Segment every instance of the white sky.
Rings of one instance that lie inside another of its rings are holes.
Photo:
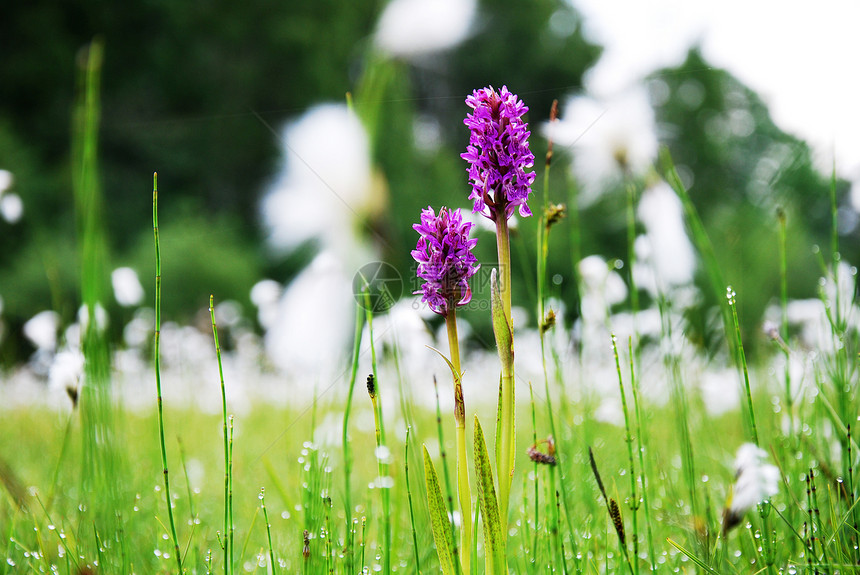
[[[707,2],[696,0],[571,0],[584,17],[587,36],[607,48],[601,60],[587,78],[587,90],[599,95],[608,95],[627,86],[659,67],[676,65],[682,62],[688,48],[698,42],[707,61],[732,73],[761,96],[768,105],[775,122],[784,130],[808,141],[813,147],[818,165],[829,171],[835,156],[838,173],[851,179],[860,179],[860,11],[860,3],[853,0],[818,0],[813,3],[769,0],[724,0]]]

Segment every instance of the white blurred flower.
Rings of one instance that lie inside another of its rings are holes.
[[[132,268],[126,267],[121,267],[114,270],[111,275],[112,284],[116,300],[122,307],[130,307],[139,305],[142,301],[144,297],[144,290],[139,280],[137,273]]]
[[[645,227],[647,240],[650,245],[649,258],[655,273],[656,285],[663,291],[692,283],[696,264],[695,253],[686,232],[682,204],[669,185],[663,181],[645,190],[638,205],[638,217]]]
[[[583,348],[583,357],[588,361],[600,361],[611,352],[608,326],[611,307],[625,300],[628,292],[627,287],[620,275],[600,256],[592,255],[579,262],[578,267],[581,283],[581,316],[579,322],[580,331],[579,335]]]
[[[216,325],[221,327],[234,328],[238,327],[242,319],[242,306],[236,300],[226,300],[215,305],[215,313]]]
[[[766,462],[767,452],[752,443],[746,443],[739,448],[736,456],[735,463],[736,478],[728,508],[725,512],[723,530],[727,531],[739,523],[745,513],[756,505],[778,493],[779,489],[780,473],[778,468]]]
[[[543,133],[558,145],[572,148],[573,159],[572,170],[581,185],[579,199],[581,207],[587,207],[595,202],[606,189],[619,185],[623,180],[627,170],[634,176],[643,175],[656,158],[658,150],[654,113],[644,89],[638,86],[610,99],[602,100],[581,96],[572,97],[562,109],[562,117],[556,122],[544,124]]]
[[[2,196],[5,191],[11,187],[14,181],[13,174],[7,170],[3,169],[0,169],[0,196]]]
[[[265,331],[272,327],[277,319],[278,313],[278,302],[282,294],[283,288],[277,281],[270,279],[263,279],[255,284],[252,288],[250,294],[251,302],[258,308],[258,321]]]
[[[592,301],[604,304],[597,307],[598,315],[605,317],[608,307],[622,302],[627,296],[627,287],[620,275],[601,257],[597,255],[586,256],[579,264],[578,268],[584,291],[583,298],[590,297]],[[583,310],[584,314],[588,312]]]
[[[127,346],[134,348],[139,348],[147,344],[152,336],[154,329],[154,314],[150,308],[144,308],[136,312],[134,318],[126,324],[123,330],[123,338]]]
[[[70,348],[61,350],[55,355],[49,371],[49,385],[57,389],[77,389],[84,373],[84,357],[79,349]]]
[[[263,200],[262,215],[270,233],[269,240],[276,248],[290,250],[309,240],[319,240],[323,249],[334,250],[341,259],[352,259],[362,247],[354,232],[359,214],[366,210],[370,202],[369,193],[372,189],[372,178],[369,139],[359,119],[344,105],[325,104],[312,108],[298,120],[288,125],[283,134],[284,154],[286,166]]]
[[[788,301],[787,312],[789,325],[800,327],[800,341],[805,347],[825,352],[834,352],[836,343],[833,336],[833,330],[828,314],[835,320],[837,308],[841,321],[847,321],[851,329],[856,330],[860,329],[857,322],[860,317],[860,308],[855,304],[854,295],[857,269],[842,261],[838,265],[838,290],[832,277],[819,278],[820,298]],[[767,311],[767,317],[774,321],[781,317],[780,309],[773,307]]]
[[[453,48],[466,39],[472,26],[476,11],[476,0],[392,0],[386,6],[379,20],[375,36],[375,43],[381,50],[395,56],[407,58],[414,58]]]
[[[431,370],[440,368],[440,359],[428,346],[436,347],[436,343],[421,313],[428,308],[417,299],[405,298],[397,302],[388,310],[374,319],[374,338],[376,346],[385,346],[396,347],[399,353],[401,365],[407,375],[422,376]],[[458,318],[461,340],[468,338],[468,323]],[[369,333],[365,325],[362,337],[362,348],[369,348]],[[438,341],[447,342],[447,335]]]
[[[265,340],[266,351],[274,364],[286,373],[298,376],[301,381],[311,382],[324,375],[329,376],[336,370],[342,369],[343,365],[339,360],[344,357],[352,331],[355,302],[351,287],[351,278],[346,274],[342,263],[330,252],[322,252],[288,285],[278,305],[277,317],[266,333]]]
[[[59,314],[53,311],[47,310],[38,313],[25,323],[23,327],[23,334],[40,350],[55,351],[57,343],[57,335],[60,322],[60,318]]]
[[[713,367],[702,371],[699,383],[700,391],[707,413],[712,416],[718,416],[738,408],[740,404],[740,392],[737,383],[737,373],[734,369]]]
[[[8,223],[13,224],[17,223],[23,215],[23,203],[19,195],[12,193],[5,193],[0,198],[0,214]]]

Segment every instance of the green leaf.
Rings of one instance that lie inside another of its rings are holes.
[[[456,571],[454,565],[452,531],[436,470],[425,445],[424,450],[424,457],[425,479],[427,490],[428,505],[430,513],[431,525],[441,569],[445,575],[454,575]]]
[[[426,347],[431,350],[437,353],[446,363],[451,371],[454,381],[455,385],[461,384],[462,380],[462,374],[458,373],[451,361],[439,350],[431,346],[427,345]]]
[[[514,361],[513,354],[513,339],[512,330],[505,315],[503,302],[500,294],[496,271],[494,268],[491,273],[491,313],[493,328],[500,360],[503,366],[512,366]]]
[[[487,570],[487,574],[507,574],[505,540],[501,531],[501,527],[498,504],[495,491],[492,467],[489,458],[482,428],[476,415],[474,436],[475,466],[477,479],[478,493],[484,535]]]

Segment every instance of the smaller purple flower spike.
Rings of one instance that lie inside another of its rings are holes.
[[[433,311],[441,315],[447,315],[450,306],[463,306],[471,300],[471,290],[467,280],[476,273],[480,266],[472,251],[477,243],[477,238],[470,238],[469,234],[473,224],[469,222],[464,222],[459,208],[452,211],[445,207],[441,208],[438,217],[431,206],[421,212],[421,222],[412,226],[420,235],[415,249],[410,253],[418,263],[417,276],[425,281],[421,289],[413,293],[423,295],[422,302],[426,302]]]
[[[469,177],[473,190],[468,199],[474,200],[473,213],[480,213],[494,221],[502,212],[508,220],[518,206],[520,215],[525,217],[532,215],[526,203],[535,177],[534,172],[525,172],[534,165],[534,156],[529,147],[530,130],[522,118],[529,108],[504,85],[498,93],[491,87],[476,90],[466,98],[466,104],[474,110],[463,120],[471,133],[467,151],[460,156],[469,163]]]

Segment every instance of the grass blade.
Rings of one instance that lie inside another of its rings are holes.
[[[424,451],[425,481],[427,489],[428,508],[430,513],[431,525],[440,565],[442,572],[446,575],[451,575],[455,574],[452,533],[445,502],[441,492],[441,488],[436,470],[425,444]]]

